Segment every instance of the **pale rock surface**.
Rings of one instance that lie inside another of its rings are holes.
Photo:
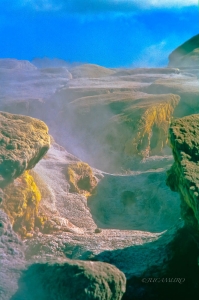
[[[12,229],[10,222],[6,214],[0,209],[0,300],[9,300],[17,289],[18,287],[18,279],[20,278],[22,270],[25,268],[24,250],[24,246],[21,241],[16,234]]]

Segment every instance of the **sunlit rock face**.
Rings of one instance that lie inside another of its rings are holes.
[[[13,297],[13,299],[28,300],[40,299],[45,300],[55,300],[53,299],[67,300],[71,299],[78,300],[84,299],[91,300],[121,300],[126,288],[126,279],[123,273],[113,266],[112,265],[100,262],[86,262],[75,260],[64,259],[62,262],[58,263],[45,264],[40,263],[31,265],[25,272],[19,282],[19,290]]]
[[[199,160],[199,144],[198,140],[199,130],[199,115],[192,115],[175,121],[172,124],[169,132],[171,145],[175,161],[168,173],[167,183],[173,191],[176,191],[180,193],[182,204],[181,206],[182,210],[182,215],[186,222],[188,226],[192,226],[196,230],[198,230],[199,214],[198,202],[199,196],[199,168],[198,164]]]
[[[196,68],[194,67],[199,67],[199,35],[196,35],[181,45],[176,49],[169,55],[169,66],[172,67],[191,67]]]
[[[1,187],[10,181],[21,175],[25,170],[33,168],[36,164],[45,154],[49,148],[50,144],[50,139],[48,133],[48,129],[44,122],[29,117],[18,115],[14,115],[7,113],[0,112],[0,145],[1,143],[0,152],[0,176],[1,178],[0,183]]]

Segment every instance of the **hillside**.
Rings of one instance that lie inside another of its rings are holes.
[[[173,51],[169,56],[169,67],[185,67],[189,68],[192,67],[194,68],[199,67],[199,34],[195,36],[189,39],[189,40],[185,42]]]

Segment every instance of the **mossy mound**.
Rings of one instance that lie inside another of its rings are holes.
[[[124,274],[114,266],[107,263],[101,262],[86,261],[62,259],[62,263],[39,263],[31,265],[23,274],[19,282],[19,289],[13,298],[16,299],[36,300],[34,299],[49,300],[53,300],[57,299],[62,300],[83,300],[81,299],[90,300],[121,300],[126,288],[126,279]]]
[[[93,172],[90,166],[86,163],[81,162],[77,162],[69,165],[66,172],[66,175],[69,181],[70,185],[70,192],[72,192],[82,194],[86,196],[87,197],[91,195],[94,189],[97,185],[97,180],[93,173]]]

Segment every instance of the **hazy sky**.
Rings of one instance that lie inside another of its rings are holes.
[[[166,65],[168,54],[176,47],[192,36],[198,33],[199,25],[199,13],[197,0],[16,0],[10,1],[4,0],[0,0],[0,31],[1,39],[0,58],[9,58],[26,59],[31,60],[36,57],[47,57],[64,59],[71,62],[85,62],[98,64],[110,67],[127,66],[157,66]]]

